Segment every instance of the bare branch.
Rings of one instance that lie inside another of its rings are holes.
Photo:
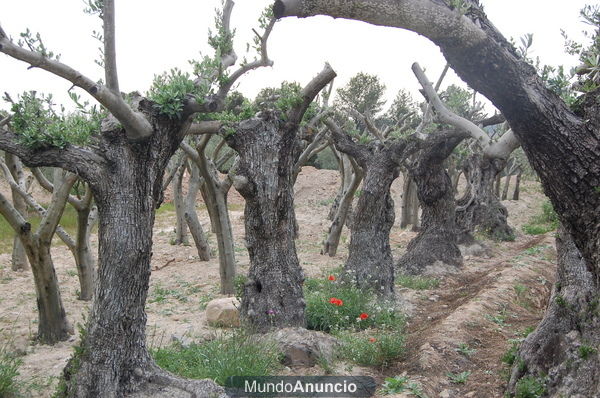
[[[115,31],[115,13],[114,0],[104,0],[102,12],[104,33],[103,37],[104,41],[104,60],[105,78],[107,86],[116,96],[121,96],[119,87],[116,58]]]
[[[0,128],[1,128],[9,123],[12,118],[12,115],[10,115],[0,120]]]
[[[299,157],[294,166],[294,172],[296,176],[304,164],[316,153],[315,151],[319,146],[325,137],[326,137],[327,129],[323,129],[317,133],[310,144],[307,146]],[[330,144],[325,140],[325,146],[321,150],[328,146]]]
[[[493,143],[484,150],[484,156],[491,158],[498,158],[507,159],[513,151],[519,147],[520,143],[516,136],[513,132],[513,130],[509,130],[503,134],[497,141]]]
[[[132,140],[143,139],[149,137],[152,133],[152,127],[145,117],[138,112],[134,111],[130,106],[126,104],[122,97],[105,86],[95,82],[78,71],[63,63],[46,57],[39,53],[25,49],[15,44],[5,36],[0,35],[0,51],[18,60],[28,63],[33,67],[37,67],[63,78],[70,82],[75,86],[82,88],[110,111],[124,127],[128,138]]]
[[[214,121],[203,121],[196,123],[191,124],[188,130],[187,134],[192,135],[214,134],[218,134],[222,125],[221,121],[216,120]]]
[[[350,109],[351,114],[358,119],[360,119],[364,122],[367,129],[373,136],[383,142],[385,139],[384,134],[374,124],[370,116],[369,115],[365,115],[359,112],[354,109]]]
[[[237,70],[231,74],[224,84],[220,88],[217,94],[217,98],[224,99],[237,80],[246,73],[252,70],[262,67],[273,66],[273,61],[269,59],[268,55],[267,46],[268,39],[276,22],[276,19],[271,19],[262,36],[260,37],[261,47],[260,59],[254,61],[243,65]]]
[[[414,63],[412,69],[419,82],[423,88],[428,101],[430,102],[436,111],[441,121],[468,132],[479,144],[484,150],[491,144],[491,140],[487,133],[470,121],[456,114],[448,109],[443,103],[434,89],[431,83],[427,78],[424,72],[418,64],[419,63]]]
[[[415,132],[420,138],[424,138],[422,134],[423,129],[430,123],[432,108],[432,104],[428,100],[426,109],[423,113],[423,117],[420,124],[417,127]],[[449,65],[447,62],[434,88],[436,93],[438,92],[445,77],[449,69]]]
[[[359,145],[352,141],[350,137],[342,131],[340,127],[331,119],[329,118],[324,120],[324,123],[332,133],[331,136],[335,144],[335,147],[340,151],[350,156],[356,160],[359,164],[363,164],[365,160],[365,155],[366,155]]]

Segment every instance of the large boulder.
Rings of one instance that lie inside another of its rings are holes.
[[[336,348],[339,343],[337,339],[330,335],[321,332],[309,330],[302,328],[283,328],[268,334],[264,337],[277,343],[283,355],[282,364],[289,366],[313,366],[322,360],[329,362],[334,361]]]
[[[240,305],[239,300],[233,297],[227,297],[225,298],[220,298],[212,300],[207,304],[206,313],[207,322],[210,326],[223,327],[240,327],[239,307]]]

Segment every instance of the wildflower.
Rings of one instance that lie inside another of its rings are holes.
[[[335,281],[336,279],[334,275],[329,275],[328,280],[331,281]]]
[[[274,315],[275,313],[276,312],[272,309],[268,309],[270,310],[267,310],[267,314],[270,315]]]
[[[370,339],[369,337],[369,341],[372,343],[374,343],[378,340],[376,338],[372,337]]]
[[[329,302],[337,306],[341,306],[343,305],[343,301],[340,299],[333,297],[331,298],[330,298]]]
[[[359,316],[359,318],[362,320],[364,320],[368,318],[369,316],[368,314],[363,312],[363,314],[362,312]]]

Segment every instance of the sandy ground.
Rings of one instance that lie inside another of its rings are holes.
[[[412,312],[408,328],[407,355],[389,369],[366,369],[355,367],[351,373],[372,375],[381,381],[386,377],[404,374],[421,383],[430,397],[503,397],[503,385],[501,355],[507,350],[508,342],[527,326],[535,325],[542,317],[555,272],[553,240],[551,236],[532,237],[521,234],[521,226],[538,211],[544,198],[537,183],[525,182],[522,188],[522,201],[504,201],[510,213],[509,221],[518,231],[517,240],[505,243],[489,243],[492,253],[491,258],[467,257],[462,271],[445,278],[437,289],[424,291],[399,290],[398,295]],[[206,325],[203,307],[210,299],[218,297],[218,259],[200,263],[193,246],[173,246],[169,242],[173,234],[174,215],[166,213],[158,216],[155,231],[153,268],[160,268],[152,273],[147,305],[148,319],[148,343],[151,348],[167,344],[175,337],[204,338],[215,331]],[[32,276],[28,273],[15,273],[10,270],[10,254],[0,254],[0,345],[8,345],[23,357],[20,382],[29,388],[28,397],[49,397],[78,337],[54,346],[35,345],[31,340],[38,326]],[[326,217],[339,180],[336,172],[305,167],[297,180],[295,200],[300,231],[296,246],[301,264],[308,276],[326,275],[330,269],[342,265],[347,254],[348,232],[344,232],[338,254],[333,258],[320,255],[321,243],[329,226]],[[89,305],[77,300],[78,281],[72,256],[64,245],[56,245],[52,252],[67,314],[73,324],[81,323]],[[233,190],[230,194],[231,216],[235,238],[235,250],[240,273],[247,272],[249,261],[243,242],[243,199]],[[415,233],[395,226],[391,233],[391,245],[395,259],[400,256]],[[447,372],[457,373],[471,371],[468,381],[463,385],[451,384]],[[470,358],[457,352],[456,348],[464,343],[477,350]],[[312,369],[290,369],[287,374],[321,374],[322,370],[317,367]],[[402,182],[398,179],[392,187],[398,213]],[[199,217],[206,231],[210,228],[208,217],[199,201]],[[340,374],[347,374],[346,365],[335,367]],[[212,248],[216,246],[214,235],[208,234]]]

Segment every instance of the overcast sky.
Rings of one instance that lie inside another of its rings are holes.
[[[440,51],[429,41],[413,33],[397,29],[372,26],[361,22],[333,19],[326,16],[305,19],[287,18],[276,24],[269,43],[269,53],[275,67],[251,72],[240,80],[239,90],[251,98],[263,87],[274,86],[285,80],[307,82],[321,70],[324,62],[329,62],[338,74],[335,87],[343,86],[350,77],[361,71],[377,74],[387,86],[387,96],[390,100],[401,87],[416,93],[419,86],[410,69],[411,64],[416,61],[426,68],[431,81],[436,79],[445,63]],[[213,26],[214,9],[220,5],[220,0],[117,0],[117,54],[121,90],[127,92],[136,90],[144,93],[150,85],[154,75],[174,67],[189,70],[187,61],[209,51],[206,41],[208,28]],[[101,21],[82,12],[83,0],[2,0],[0,22],[6,33],[16,38],[27,28],[34,32],[40,32],[47,47],[61,56],[61,60],[93,79],[103,78],[103,73],[95,63],[100,43],[91,37],[92,31],[101,29]],[[517,39],[526,33],[534,33],[533,56],[539,56],[543,63],[573,65],[577,62],[564,54],[560,28],[577,38],[584,27],[578,12],[589,0],[482,0],[490,19],[505,36]],[[65,94],[70,84],[41,70],[27,70],[27,65],[0,53],[0,91],[15,95],[25,90],[51,92],[60,100],[68,102]],[[252,28],[257,26],[257,19],[263,9],[271,4],[272,0],[237,0],[232,17],[232,26],[236,28],[236,51],[241,60],[246,50],[246,43],[252,40]],[[454,74],[446,80],[446,84],[459,82]]]

